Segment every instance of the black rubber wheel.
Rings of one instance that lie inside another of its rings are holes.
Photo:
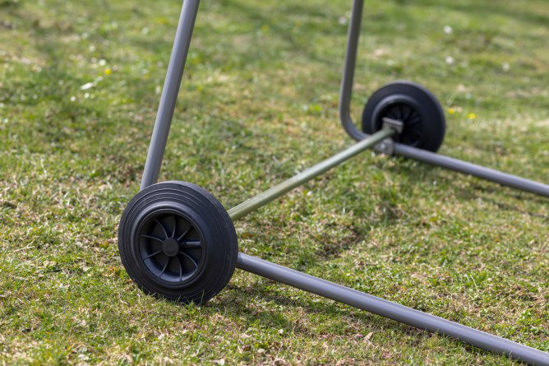
[[[227,212],[218,200],[207,191],[191,183],[173,181],[155,184],[139,192],[129,203],[122,216],[119,227],[118,246],[122,262],[129,275],[144,292],[180,302],[201,304],[206,302],[224,288],[234,272],[238,251],[237,237],[232,221]]]
[[[372,94],[366,104],[363,112],[362,123],[363,133],[373,134],[382,128],[383,118],[387,117],[404,122],[404,127],[402,133],[394,137],[394,141],[411,146],[435,152],[440,148],[444,138],[446,125],[444,114],[439,102],[433,94],[424,87],[415,83],[404,81],[398,81],[384,86]]]

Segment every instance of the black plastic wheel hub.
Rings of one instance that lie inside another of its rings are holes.
[[[389,118],[403,122],[403,129],[401,133],[395,136],[395,140],[410,146],[418,147],[421,145],[423,134],[422,117],[418,111],[414,101],[402,95],[397,95],[386,98],[374,111],[374,118],[376,126],[379,130],[382,127],[384,118]]]
[[[373,93],[368,100],[364,108],[362,120],[363,131],[368,134],[372,134],[382,129],[384,117],[403,122],[403,129],[401,133],[392,137],[396,142],[425,150],[436,152],[443,142],[446,126],[444,114],[439,102],[431,92],[419,84],[405,81],[398,81],[384,86]]]
[[[177,285],[184,284],[190,280],[200,271],[204,248],[203,241],[200,233],[194,224],[180,213],[163,213],[146,217],[139,231],[139,249],[143,263],[157,281]]]
[[[229,281],[235,269],[238,253],[238,241],[232,220],[223,206],[212,194],[200,187],[191,183],[174,181],[169,181],[152,185],[140,191],[130,202],[124,211],[119,224],[118,245],[122,263],[131,279],[147,293],[184,303],[204,304],[223,289]]]

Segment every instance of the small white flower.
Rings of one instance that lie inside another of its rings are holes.
[[[451,34],[453,31],[452,27],[448,25],[445,25],[443,29],[445,34]]]
[[[510,64],[506,62],[502,64],[502,67],[503,71],[509,71],[510,69]]]
[[[84,96],[84,98],[88,99],[90,96],[90,94],[89,93],[85,93]]]
[[[88,82],[90,83],[87,83],[83,85],[82,85],[80,89],[83,90],[87,90],[95,86],[96,85],[92,82]]]
[[[106,61],[105,59],[101,59],[100,61],[99,59],[99,64],[100,66],[104,66],[106,65]]]
[[[453,57],[451,56],[447,56],[445,60],[446,63],[450,65],[454,64],[454,60],[455,61]]]
[[[346,25],[347,23],[347,18],[343,16],[341,17],[340,17],[338,21],[340,25]]]
[[[70,99],[71,103],[72,102],[76,101],[76,97],[75,96],[71,96]]]

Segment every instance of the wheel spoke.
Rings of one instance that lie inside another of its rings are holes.
[[[157,237],[150,235],[142,234],[141,237],[153,240],[155,240],[161,243],[163,242],[163,240]]]
[[[176,256],[177,257],[173,257],[178,260],[177,261],[179,266],[179,280],[180,282],[183,278],[183,265],[180,259]]]
[[[162,276],[165,272],[171,261],[171,258],[173,257],[168,257],[168,259],[165,265],[164,265],[162,270],[159,276],[161,278]]]
[[[408,120],[412,115],[413,117],[414,111],[412,108],[408,107],[406,107],[406,110],[407,112],[403,118],[403,122],[404,121]]]
[[[169,238],[168,233],[164,225],[157,219],[153,220],[161,227],[164,233],[165,237],[165,238]]]
[[[398,112],[398,116],[399,118],[397,119],[401,121],[404,120],[403,116],[404,114],[403,109],[405,107],[401,104],[399,104],[397,108]]]
[[[190,224],[189,227],[176,239],[178,243],[181,239],[182,239],[191,231],[192,227]]]
[[[151,254],[150,254],[144,258],[142,259],[144,260],[149,259],[163,252],[160,250],[155,252]]]
[[[174,224],[171,236],[170,238],[175,238],[176,228],[177,230],[177,219],[178,218],[174,217],[173,216]]]
[[[399,120],[398,114],[396,110],[397,109],[392,109],[388,111],[386,116],[391,119]]]
[[[421,123],[421,120],[419,119],[416,119],[412,120],[410,122],[406,123],[406,127],[408,127],[416,125]]]
[[[413,114],[408,120],[406,124],[406,125],[411,126],[409,125],[414,125],[421,122],[421,117],[419,115]]]
[[[198,266],[198,264],[195,259],[188,254],[183,251],[180,251],[180,253],[193,263],[196,269]]]
[[[183,241],[185,248],[201,248],[202,246],[201,241],[197,240],[189,240],[187,241]]]

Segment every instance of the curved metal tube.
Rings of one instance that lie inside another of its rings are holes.
[[[506,186],[544,196],[549,198],[549,185],[537,182],[520,177],[456,159],[398,143],[394,144],[394,153],[402,156],[470,175]],[[360,33],[363,10],[363,0],[354,0],[349,27],[343,74],[340,91],[339,106],[339,113],[341,124],[349,136],[355,140],[359,141],[369,136],[358,129],[352,119],[350,109],[357,56],[358,44]]]
[[[359,141],[369,136],[357,129],[353,121],[350,113],[350,109],[356,64],[358,45],[360,34],[363,10],[363,0],[354,0],[348,32],[348,38],[345,57],[343,75],[340,91],[339,106],[339,112],[341,124],[349,136],[358,141]]]

